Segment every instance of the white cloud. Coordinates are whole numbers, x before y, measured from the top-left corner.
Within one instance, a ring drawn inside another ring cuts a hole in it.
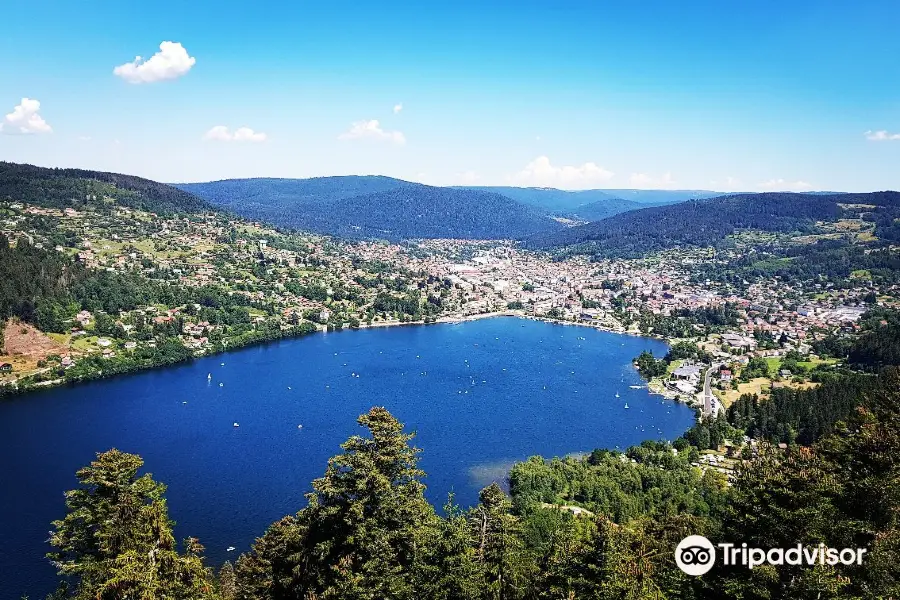
[[[528,186],[543,187],[557,187],[563,189],[582,189],[606,182],[613,177],[614,173],[589,161],[579,166],[554,166],[546,156],[539,156],[525,166],[525,168],[509,178],[512,183]]]
[[[652,178],[648,175],[641,173],[632,173],[629,178],[631,185],[638,186],[649,184],[651,182]]]
[[[13,111],[5,116],[0,126],[0,132],[12,134],[27,134],[48,133],[52,133],[52,127],[39,115],[40,103],[38,100],[27,98],[22,98],[20,104],[14,107]]]
[[[367,138],[372,139],[389,141],[400,145],[405,144],[406,139],[403,133],[399,131],[384,130],[380,125],[378,120],[365,120],[352,123],[349,130],[339,135],[338,139],[346,140],[355,139],[363,139]]]
[[[393,113],[396,114],[400,113],[403,109],[403,103],[399,103],[393,106]]]
[[[722,180],[713,180],[708,183],[713,190],[731,190],[740,189],[743,185],[742,180],[729,176]]]
[[[812,189],[812,185],[806,182],[797,180],[793,182],[787,181],[781,178],[773,179],[760,183],[757,187],[764,190],[773,191],[806,191]]]
[[[629,177],[629,181],[632,186],[642,189],[667,189],[675,187],[676,183],[669,171],[658,178],[652,176],[645,173],[632,173]]]
[[[472,170],[469,170],[464,172],[457,175],[457,179],[460,185],[474,185],[480,181],[480,176],[477,172]]]
[[[896,133],[892,134],[887,132],[886,130],[872,131],[871,130],[865,132],[866,139],[873,141],[879,141],[900,140],[900,133]]]
[[[264,133],[255,131],[247,127],[241,127],[232,132],[227,126],[219,125],[211,128],[203,137],[208,140],[227,142],[265,142],[268,136]]]
[[[196,59],[190,56],[181,43],[165,41],[160,44],[160,51],[147,60],[137,56],[133,62],[123,64],[114,68],[113,73],[131,84],[149,83],[166,80],[175,79],[184,75],[195,65]]]

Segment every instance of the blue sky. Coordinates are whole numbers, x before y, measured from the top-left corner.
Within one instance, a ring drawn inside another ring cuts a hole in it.
[[[900,5],[897,1],[645,1],[385,2],[170,2],[133,3],[6,0],[2,13],[6,26],[0,40],[0,160],[127,172],[167,182],[255,176],[301,177],[347,174],[382,174],[435,184],[529,185],[571,188],[676,188],[732,190],[813,189],[860,191],[900,188]]]

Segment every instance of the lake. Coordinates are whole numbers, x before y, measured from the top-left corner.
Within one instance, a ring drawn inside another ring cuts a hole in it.
[[[55,571],[43,557],[51,521],[64,515],[63,492],[76,486],[75,471],[93,460],[95,453],[114,447],[143,456],[146,470],[168,486],[167,496],[178,539],[196,535],[205,546],[211,564],[237,558],[271,522],[302,507],[312,479],[323,475],[327,460],[350,435],[363,432],[354,420],[374,405],[384,406],[416,433],[430,501],[441,507],[450,491],[463,506],[475,503],[480,488],[504,477],[511,463],[534,455],[559,456],[598,448],[624,448],[647,439],[674,439],[693,423],[691,409],[629,386],[643,384],[630,361],[644,349],[663,355],[667,345],[657,340],[508,317],[453,324],[383,328],[316,334],[201,359],[188,364],[88,384],[33,393],[0,403],[0,561],[3,585],[0,596],[17,599],[25,592],[38,599],[55,587]]]

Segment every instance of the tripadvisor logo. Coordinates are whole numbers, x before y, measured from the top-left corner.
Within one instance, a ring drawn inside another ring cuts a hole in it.
[[[825,565],[834,566],[838,564],[849,565],[861,565],[867,549],[859,548],[847,548],[841,549],[829,548],[820,543],[816,546],[804,546],[800,544],[790,548],[773,548],[766,550],[759,548],[751,548],[746,544],[720,543],[714,546],[707,538],[695,534],[682,539],[675,551],[675,560],[679,568],[688,575],[697,576],[707,573],[714,565],[718,554],[724,566],[745,566],[750,569],[766,564],[771,565]]]
[[[706,573],[711,569],[715,562],[715,549],[712,543],[705,536],[692,535],[683,539],[678,545],[675,552],[675,557],[678,567],[684,572],[689,575],[698,576]]]

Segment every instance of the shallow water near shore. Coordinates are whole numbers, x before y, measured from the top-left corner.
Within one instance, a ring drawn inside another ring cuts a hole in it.
[[[373,406],[384,406],[416,433],[430,501],[440,507],[450,491],[464,507],[477,502],[478,489],[503,476],[512,463],[533,455],[558,456],[597,448],[625,448],[646,439],[674,439],[693,423],[691,409],[630,386],[643,384],[630,361],[644,349],[662,356],[667,346],[657,340],[503,316],[463,323],[322,333],[201,359],[188,364],[83,385],[28,394],[0,404],[0,515],[0,556],[4,585],[0,598],[40,597],[54,588],[54,570],[43,557],[51,521],[64,515],[63,492],[76,486],[75,471],[90,462],[96,452],[114,447],[143,456],[146,470],[168,486],[169,509],[179,539],[189,535],[200,537],[212,565],[238,557],[271,522],[302,507],[311,481],[323,474],[327,460],[351,434],[363,433],[354,420]]]

